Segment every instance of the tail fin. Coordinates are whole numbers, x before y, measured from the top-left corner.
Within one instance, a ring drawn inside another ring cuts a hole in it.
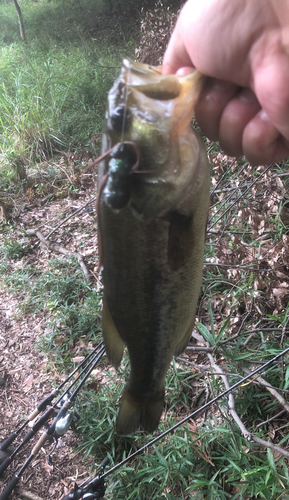
[[[117,417],[116,428],[118,434],[125,435],[132,434],[141,426],[146,432],[152,432],[157,428],[164,406],[164,389],[158,393],[158,397],[154,397],[141,402],[138,401],[131,396],[127,388],[125,388],[121,401],[119,413]]]

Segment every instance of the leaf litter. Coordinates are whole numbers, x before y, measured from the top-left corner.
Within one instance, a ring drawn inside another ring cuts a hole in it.
[[[280,341],[283,331],[285,340],[288,334],[281,321],[288,305],[289,287],[289,239],[286,226],[280,216],[286,195],[287,176],[279,176],[280,167],[275,166],[265,174],[263,180],[255,184],[244,199],[239,200],[208,234],[206,246],[213,249],[205,259],[204,286],[198,310],[199,320],[211,330],[208,309],[212,309],[216,334],[229,317],[225,341],[246,330],[254,330],[255,340],[261,330],[268,340],[274,329],[274,338]],[[0,368],[5,384],[0,396],[2,418],[0,432],[1,440],[14,431],[43,397],[51,391],[51,378],[55,377],[57,383],[61,382],[64,376],[59,374],[53,365],[53,354],[44,354],[34,347],[35,341],[45,333],[47,319],[51,313],[47,310],[36,312],[33,316],[19,314],[19,307],[25,295],[25,290],[11,295],[7,289],[1,292]],[[84,480],[94,458],[90,457],[83,462],[80,456],[72,452],[80,438],[69,431],[54,452],[52,465],[48,463],[44,450],[24,475],[18,491],[12,498],[19,498],[22,487],[43,498],[59,499],[72,488],[71,477],[81,476]],[[32,249],[19,260],[6,258],[6,266],[12,274],[16,264],[19,269],[26,269],[32,262],[34,267],[44,270],[52,256],[50,249],[40,247],[36,237],[29,240],[23,236],[23,230],[40,228],[44,233],[52,230],[67,213],[72,212],[86,202],[92,194],[90,185],[75,201],[68,198],[48,202],[43,206],[26,207],[20,214],[17,223],[10,231],[10,236],[18,241],[22,239]],[[53,235],[52,240],[73,251],[80,251],[85,257],[92,274],[92,283],[99,285],[95,279],[98,252],[95,221],[90,214],[84,211],[68,221]],[[247,164],[239,178],[234,178],[234,171],[239,172],[237,161],[230,176],[214,193],[210,217],[214,217],[219,203],[232,204],[233,196],[226,202],[227,193],[247,179],[241,190],[246,188],[256,172],[262,172],[263,166],[256,169]],[[215,158],[211,153],[211,163],[214,186],[224,173],[226,166],[232,159],[218,153]],[[285,437],[281,429],[286,423],[286,414],[271,422],[266,436],[275,444]],[[205,353],[186,350],[181,359],[181,366],[186,360],[209,371]],[[200,375],[192,384],[193,392],[197,391],[201,399],[196,400],[192,392],[192,406],[199,405],[204,397],[203,383]],[[205,450],[201,438],[193,444],[200,457],[214,465],[209,449]],[[106,378],[98,368],[94,374],[96,383],[92,383],[92,388],[97,391],[100,384],[106,384]],[[228,361],[219,350],[216,358],[223,371],[230,370]],[[192,410],[178,404],[173,413],[178,418],[182,418]],[[28,451],[22,451],[13,463],[14,472],[22,463]],[[82,360],[80,343],[76,343],[72,348],[74,358]],[[193,435],[197,435],[197,425],[201,425],[203,416],[190,424]],[[221,422],[223,418],[216,405],[209,414]],[[273,455],[276,460],[281,456],[274,450]],[[241,286],[247,279],[248,288]],[[5,478],[12,474],[8,468]],[[218,289],[220,283],[225,290]],[[235,198],[241,193],[236,191]],[[1,487],[5,483],[0,479]],[[276,317],[279,321],[276,327]]]
[[[286,345],[289,329],[287,318],[289,291],[289,221],[287,196],[289,177],[287,164],[274,165],[249,189],[250,183],[266,170],[264,166],[253,167],[241,158],[231,158],[219,151],[215,144],[206,141],[211,168],[212,190],[210,217],[215,224],[207,234],[203,287],[198,308],[198,319],[216,338],[227,320],[226,330],[215,348],[215,359],[222,372],[243,377],[241,362],[253,369],[260,360],[268,360],[268,353],[262,354],[262,346]],[[25,298],[25,290],[12,293],[7,288],[0,291],[0,373],[6,384],[0,388],[0,441],[13,432],[51,389],[51,378],[58,384],[66,377],[59,372],[52,352],[45,354],[35,348],[35,342],[46,333],[46,325],[52,313],[47,309],[24,315],[19,313],[19,306]],[[26,199],[22,200],[20,211],[15,207],[17,217],[16,224],[10,229],[9,236],[29,249],[20,259],[5,258],[7,272],[13,273],[15,269],[27,269],[31,266],[43,271],[55,253],[48,248],[42,247],[36,237],[26,237],[22,229],[40,229],[45,236],[66,217],[88,201],[93,194],[93,175],[87,173],[77,192],[69,193],[64,184],[53,186],[54,199],[47,197],[46,188],[28,190]],[[12,500],[24,498],[21,492],[37,495],[41,499],[60,500],[73,486],[75,479],[80,483],[89,476],[89,468],[95,458],[90,456],[84,460],[74,451],[81,437],[68,430],[52,456],[52,464],[47,461],[46,452],[42,451],[24,475]],[[190,408],[178,402],[172,410],[167,403],[162,419],[164,423],[171,412],[178,420],[189,414],[193,408],[210,399],[219,386],[208,383],[208,379],[213,381],[207,353],[208,345],[195,328],[193,334],[193,342],[178,360],[179,367],[192,365],[191,372],[197,375],[192,379],[190,388],[186,388]],[[72,217],[51,237],[52,241],[74,252],[82,253],[91,274],[91,282],[97,289],[101,288],[97,274],[97,260],[98,250],[94,206]],[[175,20],[158,7],[153,18],[149,13],[142,25],[143,38],[137,56],[139,60],[152,64],[160,63],[167,35]],[[287,415],[278,404],[272,404],[272,396],[263,397],[263,420],[254,427],[263,429],[265,439],[288,450],[286,434]],[[208,422],[214,428],[230,417],[215,404],[212,409],[189,423],[196,452],[201,459],[216,467],[211,447],[206,445],[198,430]],[[100,386],[112,381],[100,368],[94,371],[94,380],[91,384],[92,389],[98,391]],[[72,359],[82,359],[82,348],[88,344],[83,339],[70,346]],[[276,380],[279,390],[288,372],[287,365],[279,363]],[[225,354],[225,346],[230,352],[237,347],[240,359],[233,368]],[[264,447],[243,444],[244,453],[264,454]],[[13,471],[17,471],[27,455],[27,451],[21,451],[13,463]],[[241,490],[224,477],[225,490],[233,495]],[[0,481],[0,490],[11,473],[11,466]],[[3,230],[0,236],[0,246],[4,243],[8,233]],[[276,463],[280,458],[280,453],[273,449],[272,456]],[[247,428],[255,421],[249,414],[246,418]],[[63,345],[65,332],[58,339],[59,346]],[[62,160],[58,168],[62,172],[66,166]],[[147,27],[152,22],[152,32],[147,35]],[[230,206],[229,210],[215,223],[216,219]],[[106,367],[107,374],[113,369]],[[73,168],[69,171],[70,181]]]

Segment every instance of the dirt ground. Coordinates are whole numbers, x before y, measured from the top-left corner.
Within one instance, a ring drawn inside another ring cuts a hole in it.
[[[258,202],[258,210],[249,204],[237,213],[236,223],[249,220],[252,233],[261,242],[258,252],[238,236],[231,238],[231,247],[227,243],[220,228],[215,228],[219,235],[216,244],[215,264],[224,267],[224,278],[233,277],[239,282],[239,266],[258,264],[262,268],[253,281],[254,297],[247,302],[247,309],[251,308],[249,323],[254,327],[264,316],[264,307],[270,308],[273,314],[283,314],[288,303],[289,291],[288,265],[289,259],[289,237],[287,233],[287,220],[282,210],[280,215],[286,232],[278,243],[272,243],[271,234],[276,230],[272,216],[278,221],[278,210],[286,192],[284,185],[288,173],[281,175],[268,173],[252,194]],[[0,443],[20,426],[39,403],[52,389],[52,377],[61,383],[66,375],[57,373],[53,366],[51,356],[35,348],[35,343],[45,332],[48,311],[25,316],[17,314],[23,296],[0,289]],[[9,234],[16,240],[23,238],[23,230],[39,230],[45,235],[57,226],[63,214],[72,213],[80,207],[88,203],[87,209],[71,218],[53,234],[53,242],[73,252],[81,252],[94,281],[95,287],[99,286],[96,276],[98,251],[94,203],[88,204],[95,194],[92,179],[89,175],[81,185],[76,199],[69,197],[40,203],[38,198],[28,200],[19,212],[16,224]],[[93,457],[85,459],[74,451],[81,437],[69,430],[58,442],[50,461],[46,458],[54,445],[46,444],[24,472],[11,499],[46,500],[61,500],[73,487],[76,480],[79,486],[89,478]],[[6,264],[12,273],[16,266],[27,266],[31,264],[38,269],[43,268],[52,257],[59,257],[52,251],[40,245],[37,236],[32,236],[30,244],[31,250],[21,260],[13,261],[8,259]],[[20,452],[0,480],[0,492],[5,488],[14,473],[18,472],[39,436],[38,435]],[[231,304],[229,298],[224,306],[223,297],[214,296],[212,303],[215,321],[223,319],[230,313]],[[233,336],[243,325],[242,317],[237,314],[238,303],[233,311],[231,328]],[[190,353],[188,359],[200,365],[201,359],[198,354]],[[18,444],[30,427],[24,429],[13,444]],[[76,345],[74,352],[75,356],[81,353]],[[205,302],[200,305],[200,313],[206,307]],[[219,164],[217,160],[214,169],[218,173]],[[244,322],[249,313],[243,311]],[[216,265],[209,260],[204,265]],[[287,333],[286,322],[282,336]],[[274,271],[273,277],[267,270]]]
[[[9,290],[0,290],[0,443],[19,427],[40,402],[52,389],[51,371],[47,372],[48,356],[33,346],[45,330],[45,316],[41,313],[24,316],[17,314],[21,298],[14,294],[9,294]],[[24,473],[11,499],[58,500],[71,491],[75,481],[80,484],[90,477],[89,470],[92,462],[91,458],[83,461],[82,457],[73,451],[81,438],[69,430],[59,441],[50,461],[46,458],[53,446],[48,443],[41,450]],[[60,212],[70,212],[85,204],[94,194],[91,186],[82,186],[77,201],[67,198],[46,203],[42,206],[38,203],[27,204],[19,216],[13,234],[16,239],[21,229],[35,229],[40,227],[45,235],[50,228],[56,226],[59,221],[58,216]],[[77,230],[79,218],[73,217],[64,228],[59,229],[54,241],[58,241],[68,249],[77,251],[79,240]],[[38,434],[19,452],[0,480],[0,492],[7,485],[13,474],[17,472],[30,453],[32,447],[39,438]],[[23,266],[32,263],[36,267],[41,268],[53,253],[46,249],[39,249],[39,243],[34,236],[30,253],[21,260]],[[82,251],[87,261],[97,253],[97,238],[95,230]],[[92,206],[91,211],[81,216],[81,223],[89,228],[95,223]],[[26,426],[12,445],[16,447],[30,428]],[[53,374],[61,384],[66,375]],[[6,261],[12,272],[16,261]],[[70,231],[66,231],[69,225]]]

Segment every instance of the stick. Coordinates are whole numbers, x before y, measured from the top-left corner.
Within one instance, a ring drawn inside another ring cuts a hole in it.
[[[289,412],[289,405],[287,402],[279,392],[268,382],[260,376],[259,375],[254,377],[260,384],[267,388],[270,393],[275,397],[287,412]],[[250,370],[245,367],[242,366],[241,368],[246,374],[250,374],[251,372]]]
[[[72,214],[67,217],[52,230],[50,232],[46,237],[47,239],[60,227],[68,220],[83,209],[88,205],[92,203],[96,200],[96,197],[92,197],[88,202],[83,205],[78,209],[72,213]]]
[[[262,422],[255,427],[255,431],[256,430],[260,427],[261,427],[266,424],[267,424],[273,420],[277,418],[286,412],[286,410],[282,410],[282,411],[270,418]]]
[[[71,256],[75,256],[77,259],[85,277],[86,281],[89,282],[91,278],[90,274],[83,260],[83,256],[77,252],[73,252],[67,249],[60,245],[49,242],[40,231],[28,230],[27,229],[26,233],[31,236],[33,235],[37,236],[40,241],[51,250],[56,251],[65,255]]]
[[[280,454],[289,458],[289,452],[280,447],[262,439],[249,432],[238,415],[235,409],[235,403],[234,398],[232,393],[229,393],[228,397],[229,409],[231,415],[239,427],[242,433],[246,440],[250,442],[253,441],[257,443],[266,448],[269,448],[274,451],[280,453]],[[222,372],[220,367],[216,364],[212,355],[208,353],[207,355],[211,363],[211,365],[215,371],[219,372],[222,379],[226,388],[229,389],[230,387],[227,377],[223,374],[221,375]]]

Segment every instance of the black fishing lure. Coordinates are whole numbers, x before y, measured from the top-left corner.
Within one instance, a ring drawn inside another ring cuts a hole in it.
[[[105,202],[114,210],[119,210],[126,207],[130,200],[131,196],[133,179],[132,175],[133,169],[137,161],[137,157],[135,149],[129,144],[121,143],[112,151],[110,160],[108,164],[108,178],[104,190]]]

